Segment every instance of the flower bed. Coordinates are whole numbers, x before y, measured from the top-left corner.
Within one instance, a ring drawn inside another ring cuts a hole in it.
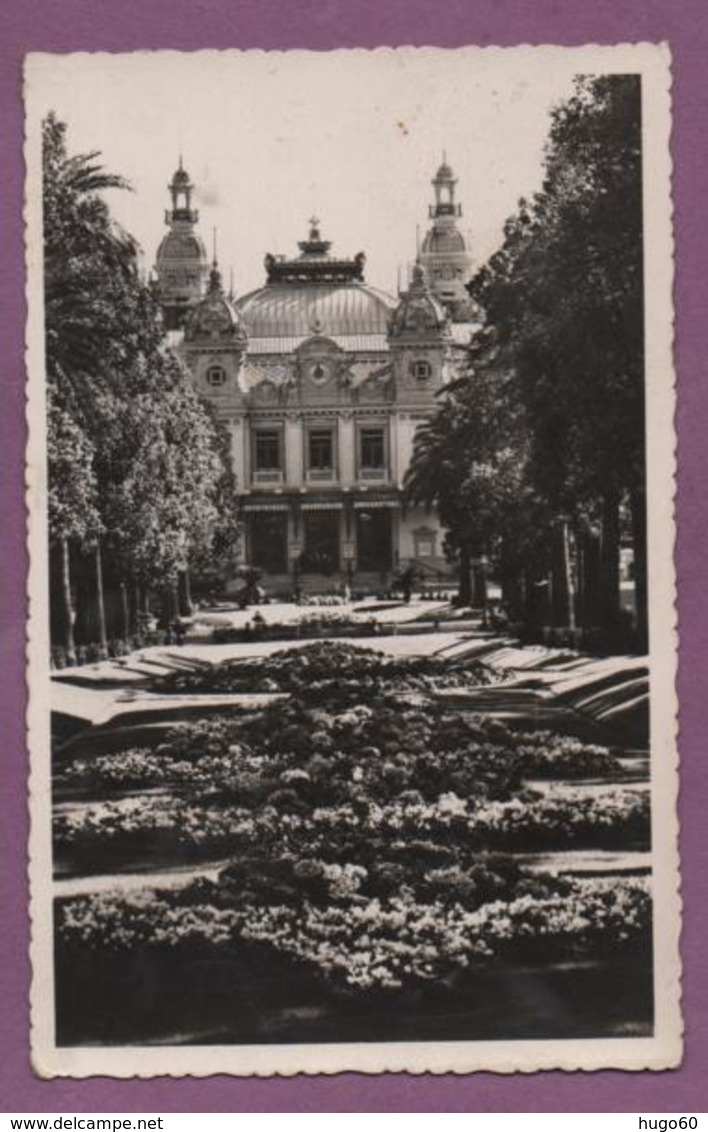
[[[182,851],[188,858],[246,852],[255,841],[260,842],[266,855],[275,842],[297,855],[310,851],[338,861],[369,859],[373,851],[385,861],[392,844],[423,839],[442,843],[456,862],[480,847],[529,852],[552,849],[582,848],[647,848],[649,836],[648,794],[621,789],[600,797],[565,794],[559,797],[519,798],[504,802],[471,803],[450,792],[429,803],[412,795],[387,803],[344,804],[309,809],[294,789],[271,793],[267,803],[258,809],[232,806],[201,805],[173,798],[132,798],[83,808],[55,818],[55,842],[59,851],[85,855],[99,868],[103,854],[133,857],[156,848],[173,856]]]
[[[88,952],[191,954],[201,957],[254,946],[349,992],[384,992],[451,979],[471,965],[582,955],[629,954],[649,939],[650,905],[647,885],[633,878],[572,879],[532,873],[521,855],[559,850],[647,848],[649,841],[648,792],[616,783],[624,774],[620,760],[608,749],[546,731],[518,732],[498,720],[437,708],[419,695],[437,680],[471,679],[475,672],[436,661],[391,660],[372,650],[354,650],[340,643],[288,651],[266,661],[170,678],[172,690],[213,691],[210,681],[222,680],[221,690],[250,691],[249,681],[292,696],[261,711],[237,711],[179,725],[155,749],[139,748],[66,763],[59,774],[64,799],[74,791],[91,802],[62,807],[54,822],[59,865],[84,873],[117,867],[230,861],[215,881],[201,879],[176,892],[81,897],[59,903],[59,952],[73,969]],[[601,789],[576,784],[587,778],[602,781]],[[553,784],[534,789],[534,778],[548,778]],[[127,791],[157,791],[126,798]]]
[[[291,649],[254,661],[231,661],[206,670],[172,673],[156,682],[154,687],[162,693],[189,694],[276,692],[316,695],[322,700],[324,694],[341,688],[343,683],[355,690],[360,700],[385,685],[388,691],[429,691],[438,688],[470,687],[501,682],[502,678],[480,663],[457,663],[434,657],[390,658],[375,650],[348,645],[342,642],[322,641]],[[310,623],[319,627],[323,619],[341,616],[326,613],[311,615]]]
[[[184,950],[200,954],[231,948],[239,941],[253,942],[302,962],[335,987],[361,991],[394,991],[406,986],[446,980],[469,965],[542,952],[547,958],[631,949],[647,939],[650,929],[650,898],[644,881],[537,879],[535,892],[507,893],[508,898],[470,905],[432,900],[423,904],[407,893],[382,901],[357,899],[358,877],[351,873],[329,874],[329,903],[252,903],[234,896],[229,886],[200,881],[178,893],[143,893],[137,896],[86,896],[60,904],[58,938],[60,949],[130,951],[145,949]]]
[[[497,721],[454,714],[434,714],[382,698],[376,706],[345,707],[341,711],[282,701],[261,712],[182,724],[155,750],[134,749],[68,764],[61,779],[65,791],[78,786],[101,796],[95,803],[60,813],[55,820],[56,849],[74,864],[85,858],[90,869],[139,858],[191,860],[246,852],[255,841],[266,859],[278,845],[299,856],[313,853],[338,864],[370,861],[415,866],[408,844],[445,866],[468,867],[471,853],[485,847],[515,852],[580,847],[626,848],[647,846],[649,834],[648,795],[618,786],[596,794],[565,787],[542,794],[524,785],[524,778],[542,773],[563,778],[590,771],[611,781],[622,765],[608,751],[545,732],[516,734]],[[139,797],[115,797],[116,792],[158,787],[163,792]]]
[[[373,706],[308,706],[308,702],[276,703],[261,713],[202,720],[181,725],[156,749],[137,748],[69,763],[61,770],[63,784],[92,785],[102,791],[167,786],[188,790],[193,798],[213,794],[250,803],[265,802],[274,790],[288,789],[313,806],[348,800],[387,800],[409,791],[417,791],[429,801],[450,790],[462,797],[509,797],[520,788],[524,778],[542,777],[562,779],[593,777],[610,780],[623,772],[619,760],[605,748],[547,732],[517,733],[497,721],[455,713],[435,713],[387,699],[380,692],[371,698]]]

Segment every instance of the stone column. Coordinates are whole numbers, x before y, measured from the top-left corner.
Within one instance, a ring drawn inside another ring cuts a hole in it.
[[[388,432],[389,476],[393,484],[397,486],[402,483],[407,466],[400,466],[401,456],[401,447],[399,443],[400,433],[403,427],[403,414],[396,414],[389,417],[386,421],[386,425]]]
[[[355,422],[352,413],[341,413],[338,419],[338,458],[339,480],[342,486],[351,486],[356,480],[356,447]]]
[[[304,481],[303,466],[303,435],[302,422],[299,416],[295,414],[290,414],[285,417],[284,432],[285,464],[285,482],[290,486],[301,487]]]

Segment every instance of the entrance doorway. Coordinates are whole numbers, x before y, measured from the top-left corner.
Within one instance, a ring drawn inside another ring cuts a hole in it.
[[[332,511],[303,512],[304,548],[301,561],[301,567],[304,572],[329,575],[339,570],[340,562],[340,512]]]
[[[253,566],[261,568],[267,574],[283,574],[287,572],[287,512],[261,512],[252,514],[249,521],[250,547],[250,561]]]
[[[392,525],[390,509],[381,508],[369,510],[356,511],[357,563],[357,570],[364,572],[388,572],[392,567]]]

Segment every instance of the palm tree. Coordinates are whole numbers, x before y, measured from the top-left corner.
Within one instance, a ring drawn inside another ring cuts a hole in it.
[[[462,383],[445,387],[445,398],[437,413],[422,423],[416,431],[412,458],[404,482],[406,495],[410,503],[436,509],[442,524],[448,532],[448,542],[457,553],[459,562],[459,603],[469,605],[472,599],[470,571],[473,553],[474,529],[469,509],[464,498],[464,484],[469,463],[464,406],[457,394]]]
[[[113,221],[106,204],[99,194],[110,188],[130,189],[126,179],[105,171],[97,162],[98,153],[69,156],[66,149],[66,126],[51,113],[43,122],[43,201],[46,358],[48,379],[61,387],[62,396],[80,411],[90,412],[97,382],[106,377],[113,329],[118,314],[114,301],[120,285],[137,280],[136,242]]]

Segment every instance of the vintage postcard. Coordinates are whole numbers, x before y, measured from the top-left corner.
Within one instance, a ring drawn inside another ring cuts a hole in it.
[[[636,46],[32,55],[26,61],[30,635],[32,1065],[40,1076],[447,1072],[674,1068],[681,1062],[674,581],[670,54],[665,44]]]

